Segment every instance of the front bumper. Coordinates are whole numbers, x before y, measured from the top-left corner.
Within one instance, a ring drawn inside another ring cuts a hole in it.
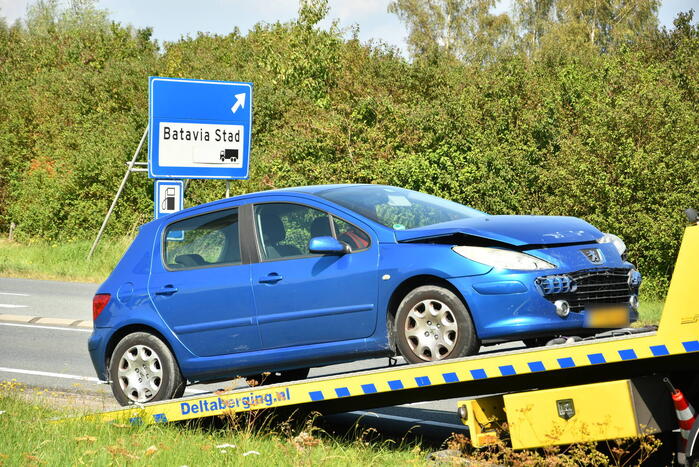
[[[625,305],[629,307],[630,322],[638,320],[638,312],[629,305],[629,296],[638,294],[638,285],[629,286],[627,294],[619,293],[605,301],[603,296],[597,302],[588,295],[577,297],[576,291],[565,290],[567,295],[545,294],[541,286],[536,284],[539,277],[552,275],[550,271],[531,271],[533,272],[491,273],[482,276],[455,278],[450,279],[453,284],[463,295],[471,313],[478,336],[482,340],[491,341],[553,336],[563,334],[589,335],[597,331],[586,326],[590,306],[615,305]],[[567,298],[575,305],[567,316],[559,316],[556,312],[555,300]],[[626,271],[633,270],[627,266]]]

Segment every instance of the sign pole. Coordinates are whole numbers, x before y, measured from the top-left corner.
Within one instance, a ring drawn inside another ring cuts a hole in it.
[[[147,125],[137,148],[130,163],[129,161],[128,167],[117,192],[106,215],[104,220],[87,256],[88,261],[90,259],[103,233],[107,223],[111,215],[121,193],[133,168],[147,136],[148,134],[148,125]]]
[[[228,198],[230,197],[230,180],[226,180],[226,191],[225,195],[227,199]]]

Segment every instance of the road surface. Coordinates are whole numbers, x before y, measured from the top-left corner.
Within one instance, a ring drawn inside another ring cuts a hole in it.
[[[28,385],[61,390],[83,392],[112,401],[110,388],[97,380],[87,350],[87,340],[90,334],[92,297],[99,286],[93,284],[0,278],[0,380],[15,380]],[[350,425],[360,416],[366,425],[394,433],[412,429],[413,433],[444,439],[452,432],[466,432],[455,413],[456,399],[440,401],[424,402],[331,416],[330,421]],[[311,369],[310,377],[386,367],[389,359],[376,359]],[[234,382],[189,386],[186,393],[192,394],[233,386],[245,386],[244,382],[239,380]]]

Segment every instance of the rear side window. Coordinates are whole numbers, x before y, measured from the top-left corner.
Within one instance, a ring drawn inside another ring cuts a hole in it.
[[[217,265],[241,264],[238,209],[228,209],[186,219],[169,225],[166,230],[164,244],[164,261],[168,269],[175,270],[198,268]]]

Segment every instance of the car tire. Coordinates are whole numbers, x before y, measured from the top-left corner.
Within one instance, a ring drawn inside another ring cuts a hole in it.
[[[470,314],[462,300],[451,291],[442,287],[430,285],[418,287],[407,294],[401,302],[396,313],[395,330],[398,350],[409,363],[422,363],[431,361],[462,357],[476,353],[479,347],[478,341]]]
[[[247,384],[252,387],[288,382],[306,379],[311,368],[299,368],[297,369],[251,375],[245,377]]]
[[[130,404],[151,402],[177,398],[183,394],[186,385],[174,356],[166,344],[156,336],[145,332],[135,332],[124,337],[116,346],[112,354],[110,364],[110,371],[112,392],[119,403],[124,406]]]

